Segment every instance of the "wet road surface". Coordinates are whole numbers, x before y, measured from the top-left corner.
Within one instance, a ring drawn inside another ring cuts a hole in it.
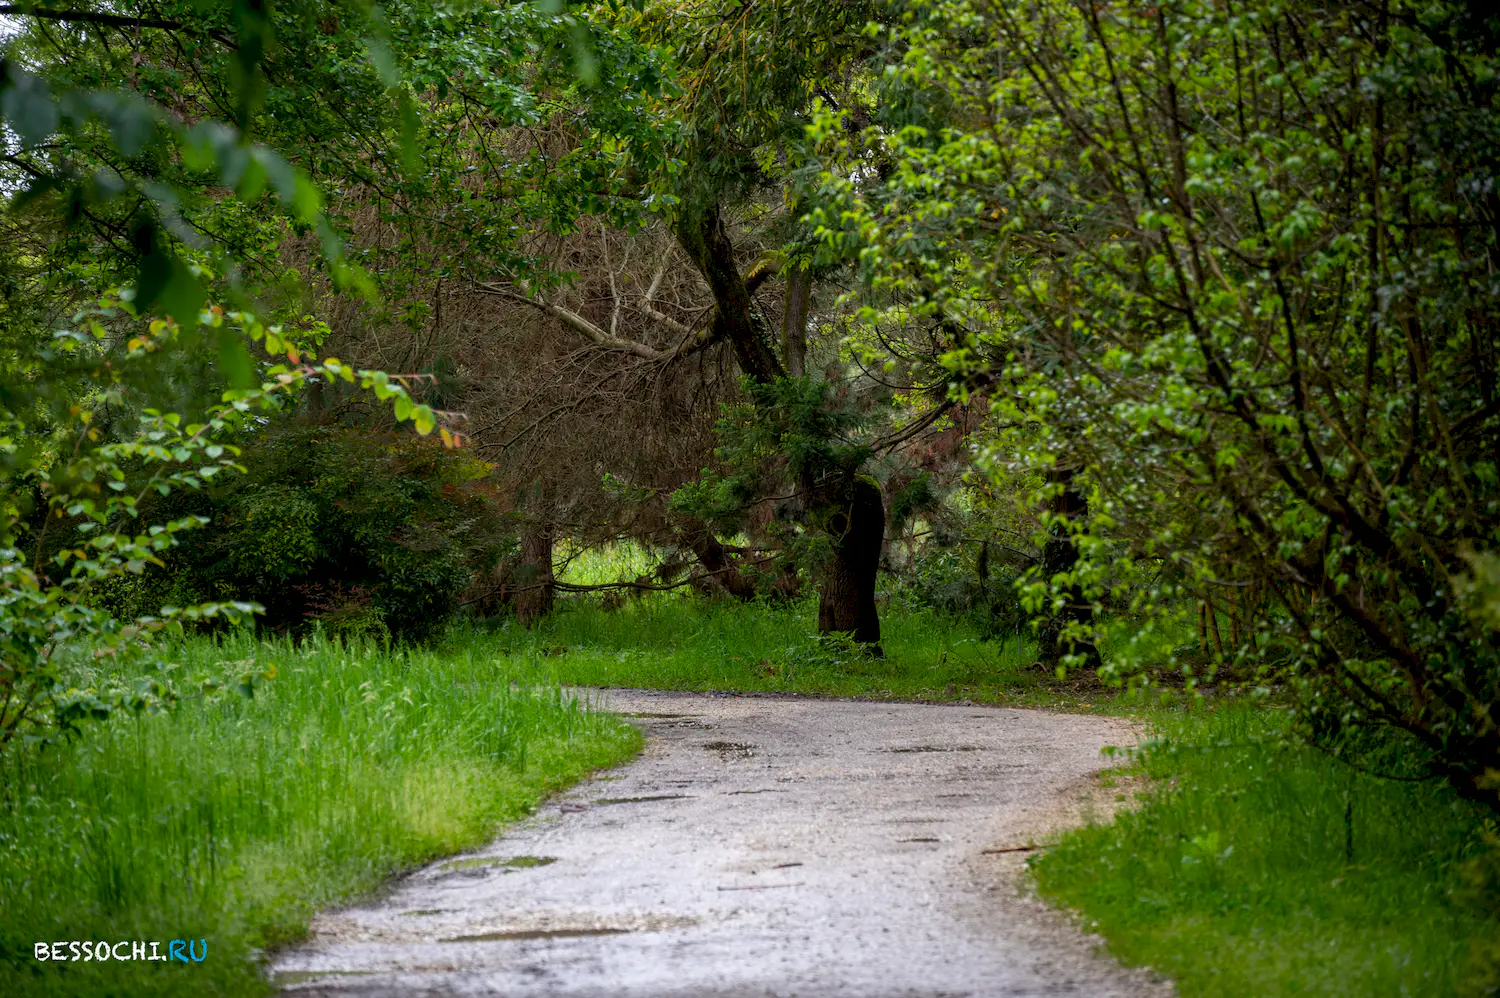
[[[399,881],[379,900],[317,917],[309,943],[280,954],[273,971],[289,996],[504,996],[510,998],[970,998],[1071,995],[1105,998],[1171,994],[1170,986],[1117,965],[1068,920],[1028,895],[1019,877],[1026,853],[1006,850],[1078,819],[1095,772],[1109,765],[1099,748],[1133,743],[1133,729],[1116,719],[1010,709],[629,691],[594,694],[608,708],[632,715],[650,737],[642,758],[570,789],[481,851],[442,861]]]

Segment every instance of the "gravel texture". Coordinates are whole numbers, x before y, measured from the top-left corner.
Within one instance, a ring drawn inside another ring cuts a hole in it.
[[[1025,851],[1002,852],[1109,809],[1116,794],[1099,789],[1091,775],[1109,765],[1100,748],[1134,742],[1134,728],[1117,719],[998,708],[608,690],[591,694],[602,706],[634,716],[650,737],[641,759],[576,786],[479,852],[434,864],[400,881],[376,901],[317,917],[309,943],[280,954],[273,971],[289,996],[485,996],[569,998],[899,998],[1077,995],[1097,998],[1172,994],[1170,984],[1115,964],[1081,928],[1029,895],[1021,877]]]

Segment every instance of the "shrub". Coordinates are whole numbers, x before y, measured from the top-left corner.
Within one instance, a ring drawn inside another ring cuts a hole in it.
[[[165,596],[234,595],[264,604],[263,625],[282,632],[304,632],[315,626],[335,635],[421,640],[446,623],[458,607],[459,595],[476,573],[490,570],[512,545],[508,519],[490,483],[490,466],[468,454],[413,435],[294,420],[250,434],[241,460],[248,472],[211,490],[179,499],[210,519],[193,548],[176,550],[166,566],[115,599],[143,605]]]

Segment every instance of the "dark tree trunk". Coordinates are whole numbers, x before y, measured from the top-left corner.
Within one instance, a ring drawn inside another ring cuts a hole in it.
[[[717,204],[695,209],[684,207],[676,228],[679,243],[702,275],[714,295],[716,307],[712,322],[712,339],[729,341],[742,372],[759,382],[768,383],[787,373],[762,334],[751,308],[751,291],[734,260],[734,249],[723,224]]]
[[[783,354],[787,374],[792,377],[802,377],[805,372],[806,340],[806,327],[810,306],[812,279],[810,271],[798,268],[789,270],[786,274],[785,300],[782,332]]]
[[[529,627],[541,618],[551,613],[555,601],[553,558],[554,536],[551,526],[533,524],[523,535],[519,560],[513,575],[515,609],[518,621]]]
[[[1080,654],[1086,656],[1086,666],[1094,670],[1101,664],[1096,647],[1092,643],[1064,641],[1062,633],[1069,622],[1091,625],[1093,618],[1092,604],[1086,601],[1081,587],[1075,584],[1066,589],[1067,603],[1062,613],[1047,616],[1042,622],[1038,640],[1038,658],[1048,666],[1056,666],[1066,654]],[[1041,566],[1044,577],[1049,581],[1059,573],[1071,572],[1079,557],[1073,537],[1062,523],[1054,523],[1041,553]],[[1074,469],[1057,469],[1048,473],[1048,483],[1062,486],[1061,490],[1048,500],[1048,511],[1070,520],[1087,515],[1087,498],[1073,487]]]
[[[875,599],[875,585],[885,530],[885,512],[881,492],[877,484],[866,476],[856,476],[819,512],[818,518],[832,539],[833,557],[825,572],[820,595],[818,628],[820,633],[848,632],[856,641],[879,648],[880,624]]]

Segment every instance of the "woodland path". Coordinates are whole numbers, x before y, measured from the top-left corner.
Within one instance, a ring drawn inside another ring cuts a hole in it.
[[[1170,986],[1116,964],[1068,920],[1028,895],[1020,880],[1024,852],[988,853],[1079,820],[1101,794],[1090,775],[1109,764],[1100,747],[1134,742],[1133,727],[1117,719],[1000,708],[610,690],[592,694],[604,707],[633,715],[650,738],[640,759],[571,788],[482,850],[417,871],[374,902],[317,917],[310,942],[280,955],[274,969],[288,996],[504,996],[508,998],[929,998],[1074,995],[1098,998],[1171,994]]]

